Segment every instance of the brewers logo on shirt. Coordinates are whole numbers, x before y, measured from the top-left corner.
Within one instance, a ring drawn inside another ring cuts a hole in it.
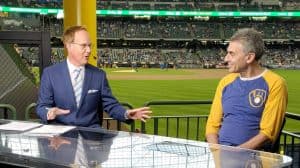
[[[249,101],[251,106],[254,107],[261,107],[264,103],[266,99],[267,93],[265,90],[259,89],[254,89],[256,90],[252,90],[249,94]]]

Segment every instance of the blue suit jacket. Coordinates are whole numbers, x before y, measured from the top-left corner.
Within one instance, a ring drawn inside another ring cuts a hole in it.
[[[74,93],[66,60],[63,62],[53,65],[44,69],[40,85],[38,102],[37,103],[37,113],[44,123],[52,122],[60,124],[81,126],[86,127],[98,127],[102,122],[102,112],[106,111],[111,117],[120,121],[125,121],[124,115],[126,110],[116,99],[112,94],[111,90],[108,83],[105,72],[91,65],[87,64],[85,67],[84,81],[80,103],[79,107],[77,109]],[[57,116],[54,121],[47,121],[47,109],[52,107],[57,107],[63,109],[70,109],[70,114]]]

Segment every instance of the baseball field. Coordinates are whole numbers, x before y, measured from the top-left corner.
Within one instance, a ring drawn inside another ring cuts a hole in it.
[[[117,68],[119,69],[104,69],[107,73],[108,79],[114,95],[122,102],[127,102],[131,104],[136,108],[142,106],[146,102],[156,100],[212,100],[219,80],[228,73],[226,69],[170,69],[166,70],[158,69],[139,69],[136,71],[129,69]],[[300,91],[300,70],[273,70],[282,76],[286,80],[288,87],[289,98],[287,111],[290,112],[300,114],[300,105],[299,101]],[[164,115],[190,115],[209,114],[210,105],[189,105],[187,106],[152,106],[153,115],[157,116]],[[288,120],[284,129],[292,131],[299,131],[300,123],[298,123]]]

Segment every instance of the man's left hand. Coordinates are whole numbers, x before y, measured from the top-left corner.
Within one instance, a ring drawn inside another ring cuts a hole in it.
[[[127,111],[127,115],[128,119],[138,120],[136,119],[138,119],[144,122],[146,122],[146,118],[147,119],[151,118],[150,115],[152,112],[151,110],[150,112],[150,107],[141,107],[143,108],[132,109]]]

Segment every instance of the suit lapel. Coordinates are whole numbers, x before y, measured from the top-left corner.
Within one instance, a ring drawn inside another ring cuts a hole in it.
[[[71,78],[68,67],[67,63],[65,60],[62,72],[64,74],[62,75],[63,79],[61,80],[66,81],[65,84],[66,84],[65,89],[66,87],[66,93],[67,91],[66,95],[70,95],[70,99],[71,98],[73,103],[75,106],[76,107],[77,107],[76,102],[75,95],[73,87],[71,80]]]
[[[81,106],[84,99],[87,94],[89,86],[89,84],[92,78],[92,72],[90,68],[86,65],[85,68],[84,80],[82,91],[81,98],[80,102],[79,107]]]

